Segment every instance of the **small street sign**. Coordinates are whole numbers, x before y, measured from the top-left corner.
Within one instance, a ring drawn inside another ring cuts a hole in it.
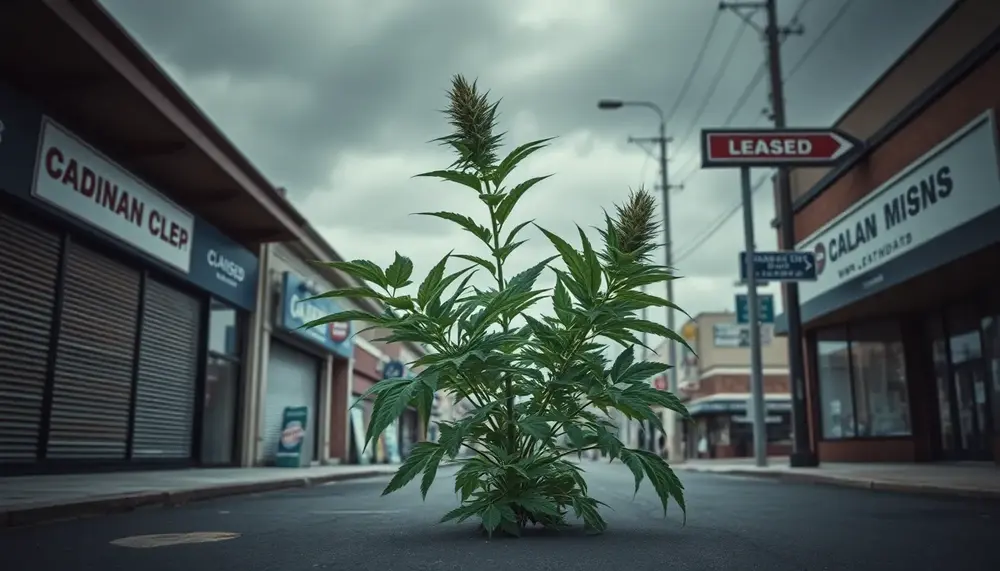
[[[817,273],[815,255],[811,252],[782,251],[774,252],[755,252],[753,257],[754,265],[754,275],[757,280],[780,281],[813,281],[817,279]],[[739,256],[740,275],[742,280],[746,280],[746,252],[741,252]]]
[[[758,314],[760,323],[774,323],[775,316],[774,299],[773,294],[758,294],[757,298],[760,310]],[[749,311],[749,303],[747,294],[736,294],[736,304],[737,322],[740,324],[750,324]]]
[[[848,135],[833,129],[703,129],[702,134],[702,164],[704,168],[727,167],[829,166],[839,161],[846,155],[860,146],[861,142]]]

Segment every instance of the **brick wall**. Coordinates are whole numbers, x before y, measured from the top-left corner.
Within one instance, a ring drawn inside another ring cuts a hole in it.
[[[750,393],[750,375],[719,374],[710,376],[700,381],[696,390],[685,392],[692,399],[723,393]],[[764,394],[780,394],[789,392],[789,383],[787,375],[764,375]]]

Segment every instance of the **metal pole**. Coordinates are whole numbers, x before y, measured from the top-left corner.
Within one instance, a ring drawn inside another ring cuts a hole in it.
[[[766,415],[763,387],[759,306],[757,291],[757,282],[754,269],[754,256],[755,250],[752,205],[752,193],[749,167],[740,167],[744,222],[747,285],[748,289],[747,298],[748,304],[751,362],[751,382],[754,454],[757,467],[767,467],[767,441],[765,415]]]
[[[670,189],[668,167],[666,124],[661,118],[659,134],[661,183],[663,214],[663,227],[665,242],[665,265],[670,269],[673,265],[671,221],[670,210]],[[682,463],[684,459],[682,454],[680,416],[673,411],[667,409],[667,434],[666,432],[668,458],[671,463]],[[675,395],[679,392],[677,375],[678,367],[676,342],[668,338],[668,361],[672,368],[667,373],[669,391]],[[669,330],[675,331],[675,316],[672,308],[666,307],[666,325]],[[674,302],[673,279],[666,283],[666,297],[670,302]]]
[[[804,361],[799,292],[797,282],[786,282],[785,286],[784,307],[787,320],[790,381],[792,396],[793,440],[793,452],[790,458],[790,465],[794,467],[813,467],[818,465],[818,458],[812,449],[806,410]],[[771,105],[775,127],[780,129],[786,127],[780,48],[781,40],[777,17],[776,0],[766,0],[767,21],[766,36],[770,77]],[[789,173],[788,168],[778,168],[777,178],[781,245],[783,250],[794,250],[796,245]]]

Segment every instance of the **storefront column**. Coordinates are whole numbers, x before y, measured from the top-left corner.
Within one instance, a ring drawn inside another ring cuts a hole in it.
[[[269,274],[269,245],[263,244],[258,249],[259,269],[258,273],[257,298],[254,311],[249,317],[247,334],[246,363],[243,373],[243,387],[241,393],[240,454],[239,465],[245,467],[254,466],[257,450],[257,426],[263,364],[262,350],[263,340],[268,337],[268,302],[271,296]]]
[[[349,456],[351,432],[349,410],[352,400],[353,367],[354,361],[353,356],[349,360],[335,359],[332,364],[332,380],[330,397],[328,400],[330,408],[329,436],[328,454],[332,463],[339,463],[346,464],[350,462]]]
[[[322,364],[322,377],[319,394],[319,408],[316,419],[318,423],[318,436],[320,440],[318,461],[322,464],[329,464],[331,458],[330,449],[332,413],[331,398],[335,382],[334,367],[334,355],[328,354]]]

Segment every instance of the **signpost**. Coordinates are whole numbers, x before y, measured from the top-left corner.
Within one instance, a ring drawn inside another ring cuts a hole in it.
[[[756,252],[753,257],[753,265],[755,278],[759,285],[761,281],[814,281],[817,277],[817,270],[814,252],[777,251],[775,252]],[[740,252],[739,263],[741,280],[746,281],[748,264],[746,252]]]
[[[775,316],[774,305],[774,298],[773,294],[757,295],[759,306],[758,316],[761,323],[774,323]],[[748,294],[736,294],[736,301],[737,323],[742,324],[750,324],[749,305]]]
[[[752,167],[783,167],[832,166],[860,146],[859,141],[833,129],[704,129],[701,133],[702,168],[740,168],[741,190],[744,220],[745,250],[741,255],[741,273],[747,285],[746,303],[751,347],[751,381],[754,452],[757,467],[767,466],[767,440],[761,352],[761,308],[757,290],[757,280],[797,281],[804,279],[815,279],[815,260],[797,252],[765,253],[757,254],[755,250],[750,173]],[[795,415],[804,415],[805,404],[800,393],[792,407]],[[802,442],[805,435],[796,435],[796,442]],[[789,343],[800,343],[799,339],[792,339]]]

